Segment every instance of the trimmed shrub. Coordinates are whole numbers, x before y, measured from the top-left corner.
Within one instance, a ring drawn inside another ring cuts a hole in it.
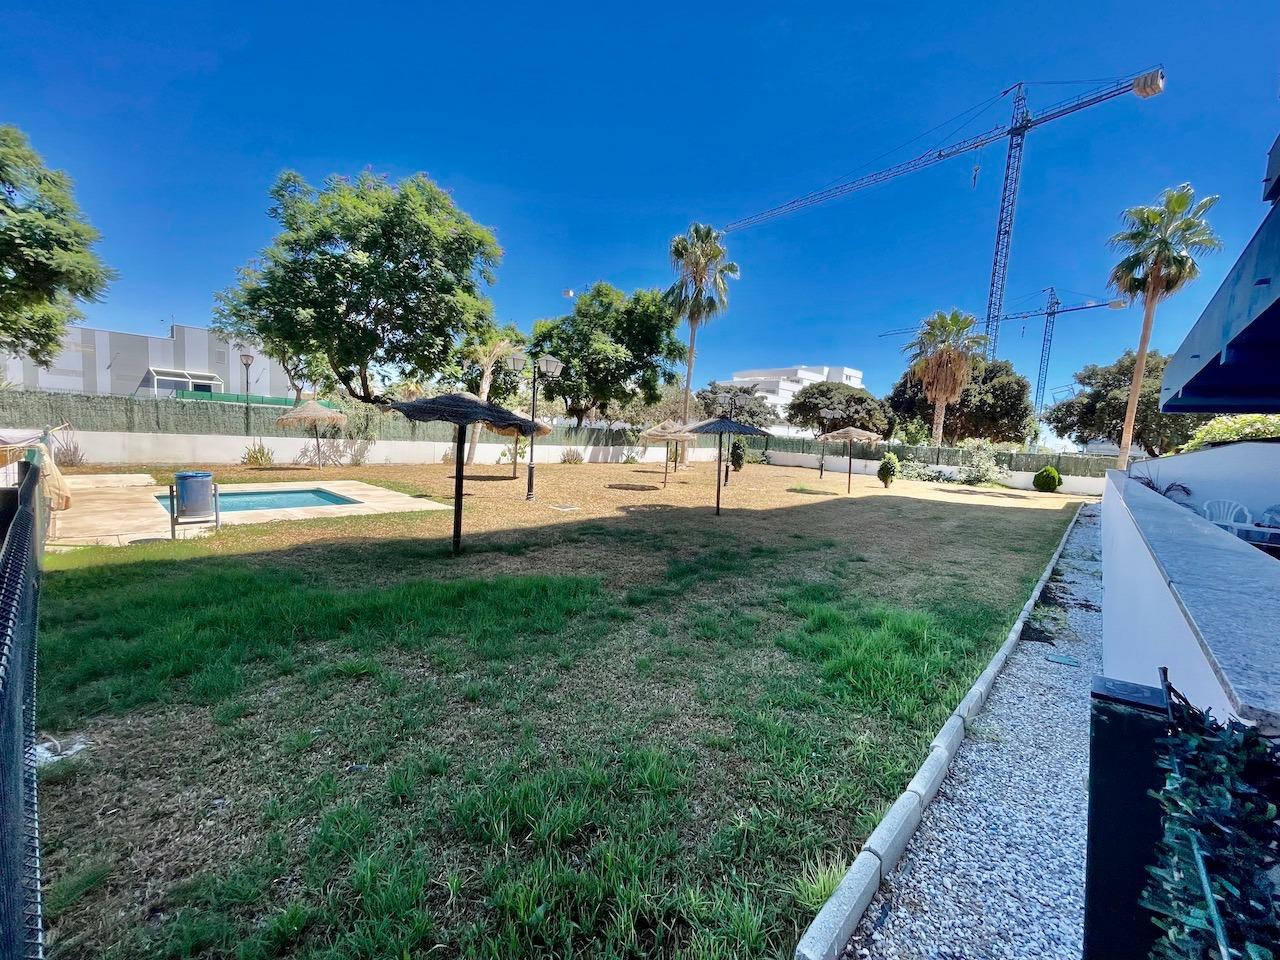
[[[561,452],[560,464],[582,464],[584,461],[584,456],[581,450],[574,448],[567,448]]]
[[[893,480],[899,473],[899,460],[895,453],[891,452],[886,452],[881,461],[877,471],[877,476],[880,480],[886,489],[890,486]]]
[[[739,437],[735,437],[731,443],[729,454],[730,463],[734,471],[741,471],[746,461],[746,446],[744,441]]]
[[[1050,465],[1046,465],[1033,475],[1033,485],[1036,491],[1054,493],[1063,484],[1063,480],[1056,468]]]

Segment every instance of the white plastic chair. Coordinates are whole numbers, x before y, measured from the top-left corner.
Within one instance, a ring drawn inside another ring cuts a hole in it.
[[[1242,504],[1236,501],[1227,499],[1212,499],[1204,502],[1200,507],[1200,512],[1206,519],[1230,533],[1239,536],[1241,530],[1252,526],[1253,521],[1250,511]]]

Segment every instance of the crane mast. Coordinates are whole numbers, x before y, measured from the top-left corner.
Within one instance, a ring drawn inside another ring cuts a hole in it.
[[[1012,237],[1012,231],[1020,181],[1025,135],[1030,126],[1024,84],[1017,84],[1015,92],[1011,123],[1008,129],[1008,150],[997,225],[995,247],[984,331],[987,337],[986,352],[988,361],[996,358],[1001,313],[1003,305]]]
[[[1002,139],[1008,139],[1008,151],[998,219],[985,326],[988,360],[996,356],[1006,282],[1026,134],[1038,126],[1129,93],[1145,99],[1163,92],[1165,77],[1162,68],[1156,67],[1057,103],[1033,115],[1028,109],[1024,83],[1018,83],[1003,93],[1014,93],[1012,117],[1009,123],[948,146],[932,150],[893,166],[810,193],[727,225],[726,232],[741,230],[896,178],[934,165],[959,155],[981,149]],[[1042,366],[1047,362],[1043,353]]]

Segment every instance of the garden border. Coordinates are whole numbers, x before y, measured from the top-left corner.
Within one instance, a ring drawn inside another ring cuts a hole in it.
[[[1077,508],[1056,549],[1009,632],[1007,638],[930,744],[929,753],[907,786],[874,829],[835,890],[808,927],[796,947],[795,960],[838,960],[885,876],[893,871],[920,823],[924,810],[933,800],[966,733],[981,711],[996,679],[1019,640],[1025,624],[1053,572],[1083,509],[1083,501]]]

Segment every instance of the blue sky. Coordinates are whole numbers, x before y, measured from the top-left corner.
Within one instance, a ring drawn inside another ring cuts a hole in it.
[[[396,178],[422,169],[443,185],[474,218],[493,227],[506,253],[492,295],[498,318],[522,325],[565,310],[561,290],[604,279],[627,289],[669,283],[666,242],[695,218],[721,225],[852,173],[905,159],[921,146],[874,158],[1016,82],[1118,77],[1163,62],[1168,91],[1150,102],[1125,97],[1046,125],[1029,135],[1005,309],[1028,309],[1052,282],[1067,304],[1104,292],[1118,212],[1184,180],[1223,197],[1213,217],[1226,251],[1205,261],[1203,279],[1161,309],[1154,345],[1174,349],[1266,212],[1259,199],[1266,152],[1280,129],[1274,38],[1241,4],[1169,1],[1152,17],[1134,3],[1076,3],[759,4],[328,4],[0,4],[0,120],[23,127],[49,162],[73,174],[82,206],[103,234],[101,254],[120,274],[104,301],[86,310],[92,325],[162,334],[170,321],[207,324],[213,295],[270,239],[267,190],[281,169],[295,168],[311,180],[370,167]],[[808,362],[860,366],[874,391],[885,392],[903,369],[897,343],[875,335],[952,305],[984,314],[1004,150],[996,146],[816,209],[730,236],[731,253],[743,268],[728,313],[701,333],[696,382],[741,368]],[[1082,363],[1109,360],[1136,341],[1140,317],[1137,310],[1081,312],[1060,320],[1048,385],[1065,384]],[[1034,379],[1041,327],[1005,325],[1001,352]],[[1049,85],[1030,88],[1033,110],[1086,88]],[[967,129],[975,133],[1009,116],[1002,100]]]

